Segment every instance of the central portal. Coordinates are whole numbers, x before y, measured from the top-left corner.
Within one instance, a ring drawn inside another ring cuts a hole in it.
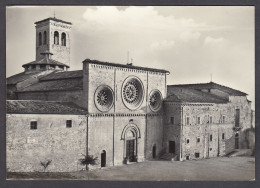
[[[134,149],[135,151],[134,147],[135,149],[135,140],[133,139],[131,140],[127,140],[126,143],[126,156],[129,160],[129,162],[134,162],[135,160],[135,154]]]
[[[121,140],[124,140],[123,155],[123,164],[127,164],[130,162],[138,162],[138,143],[139,145],[138,139],[140,139],[140,131],[136,124],[130,123],[129,122],[124,128],[121,135]]]

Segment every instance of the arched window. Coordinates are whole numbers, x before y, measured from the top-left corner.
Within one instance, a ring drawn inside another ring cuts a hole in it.
[[[48,32],[44,31],[43,42],[43,44],[47,44],[47,33]]]
[[[39,36],[39,46],[42,45],[42,35],[40,31]]]
[[[64,33],[62,33],[61,42],[62,42],[62,46],[66,46],[66,34]]]
[[[54,33],[54,44],[59,45],[59,34],[56,30]]]

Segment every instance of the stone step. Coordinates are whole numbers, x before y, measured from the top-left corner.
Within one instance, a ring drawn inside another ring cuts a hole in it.
[[[174,154],[170,153],[167,153],[163,154],[161,157],[160,155],[160,159],[167,160],[172,160],[174,158]]]

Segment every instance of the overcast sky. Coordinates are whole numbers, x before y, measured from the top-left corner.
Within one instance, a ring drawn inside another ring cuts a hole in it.
[[[170,70],[167,84],[205,83],[210,81],[210,74],[214,82],[240,90],[249,94],[248,98],[254,102],[255,94],[254,81],[255,77],[254,72],[255,63],[254,44],[254,7],[244,6],[237,7],[233,6],[202,6],[190,7],[186,6],[148,7],[115,7],[111,6],[89,7],[82,6],[72,7],[53,6],[45,7],[7,7],[7,77],[23,71],[22,65],[31,61],[35,60],[35,31],[34,22],[53,16],[55,10],[56,18],[74,23],[71,35],[71,70],[77,70],[82,69],[82,61],[86,58],[125,64],[127,60],[127,50],[135,65]]]

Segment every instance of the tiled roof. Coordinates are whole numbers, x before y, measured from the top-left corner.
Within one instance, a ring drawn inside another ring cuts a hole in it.
[[[145,67],[142,67],[124,64],[113,63],[107,62],[103,62],[96,60],[85,59],[83,62],[84,63],[98,64],[101,65],[112,66],[124,68],[135,69],[150,71],[154,72],[169,73],[169,71],[161,69],[157,69]]]
[[[212,94],[203,92],[188,88],[177,87],[168,86],[167,89],[167,97],[165,101],[178,102],[182,102],[201,103],[226,103],[229,101],[225,99]]]
[[[78,78],[82,78],[83,76],[83,72],[82,70],[78,70],[76,71],[69,71],[59,72],[55,72],[46,76],[41,78],[40,80],[43,81],[50,80],[65,79]]]
[[[47,18],[36,22],[34,23],[37,24],[47,21],[51,20],[64,23],[72,25],[72,23],[71,22],[63,21],[63,20],[52,17]]]
[[[205,89],[218,89],[230,95],[239,96],[243,96],[247,95],[247,94],[238,90],[233,89],[213,82],[209,82],[209,83],[190,84],[171,85],[170,86],[186,88],[189,88],[198,90]]]
[[[62,63],[55,60],[51,59],[44,57],[46,58],[41,59],[37,61],[33,61],[23,65],[21,66],[24,67],[28,65],[54,65],[63,66],[70,67],[67,65]]]
[[[75,78],[71,79],[65,79],[55,80],[41,81],[37,83],[31,85],[17,92],[29,92],[36,91],[34,92],[41,91],[56,91],[73,90],[79,90],[83,89],[83,79],[81,78]]]
[[[29,72],[31,73],[25,72],[19,73],[15,75],[11,76],[6,79],[8,85],[9,84],[18,84],[16,83],[21,82],[31,77],[35,76],[41,72],[42,71],[35,71],[33,72]]]
[[[71,102],[65,102],[47,101],[19,100],[7,100],[6,106],[7,112],[7,114],[86,114],[87,110],[78,106],[75,104]]]

